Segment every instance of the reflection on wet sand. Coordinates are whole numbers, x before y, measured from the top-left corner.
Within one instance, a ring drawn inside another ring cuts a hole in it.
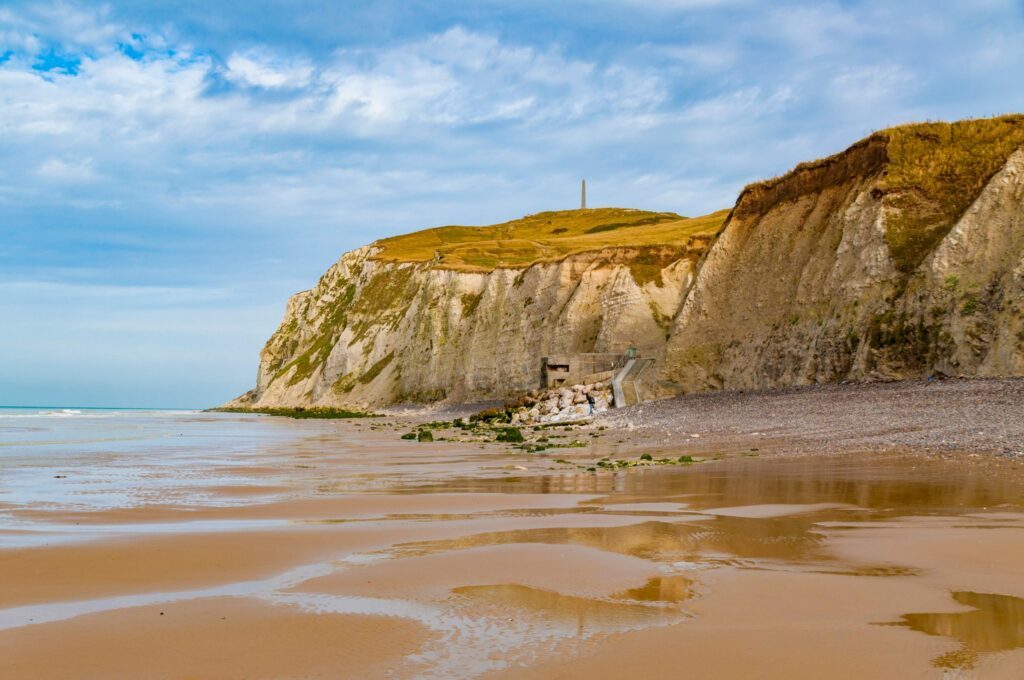
[[[632,600],[643,602],[654,602],[679,603],[693,597],[692,580],[681,576],[660,576],[651,579],[643,585],[611,596],[615,599]]]
[[[589,503],[680,502],[693,509],[747,506],[757,504],[844,504],[893,516],[912,514],[958,514],[979,508],[1020,505],[1022,484],[1018,475],[1003,477],[987,469],[937,460],[931,461],[910,457],[867,455],[820,459],[731,459],[697,466],[631,470],[605,473],[570,472],[510,477],[455,477],[424,484],[397,486],[397,491],[408,493],[573,493],[605,496]]]
[[[814,531],[814,522],[807,518],[765,519],[755,520],[729,517],[703,518],[695,514],[689,522],[646,521],[626,526],[534,529],[490,532],[437,541],[416,542],[397,546],[389,551],[396,556],[421,555],[491,545],[532,543],[580,545],[659,562],[696,561],[718,562],[723,560],[754,559],[789,561],[824,560],[829,556],[819,549],[822,536]]]
[[[961,648],[935,658],[932,662],[937,666],[947,668],[973,668],[977,661],[979,653],[1004,651],[1024,647],[1024,599],[998,594],[967,592],[955,592],[951,594],[955,601],[972,609],[968,611],[945,613],[913,613],[904,615],[898,625],[928,634],[953,638],[961,643]]]
[[[516,584],[466,586],[453,589],[454,594],[470,599],[473,606],[481,604],[500,607],[511,615],[520,612],[526,615],[571,624],[577,636],[585,636],[597,632],[610,632],[640,629],[653,625],[663,625],[684,619],[684,613],[677,608],[637,602],[615,602],[601,599],[573,596]]]

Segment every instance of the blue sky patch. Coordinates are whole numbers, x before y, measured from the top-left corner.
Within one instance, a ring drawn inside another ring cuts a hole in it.
[[[33,70],[44,72],[53,72],[68,75],[78,75],[82,59],[77,55],[62,53],[55,48],[51,48],[37,55],[32,65]]]

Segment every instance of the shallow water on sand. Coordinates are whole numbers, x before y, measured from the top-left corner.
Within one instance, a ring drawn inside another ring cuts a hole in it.
[[[141,649],[175,638],[201,645],[210,621],[222,622],[222,643],[252,633],[232,616],[236,603],[257,603],[276,658],[291,659],[296,674],[339,677],[620,676],[627,671],[665,678],[683,662],[710,677],[738,676],[757,667],[759,677],[815,676],[830,668],[832,677],[1012,676],[1024,661],[1024,478],[1017,469],[899,455],[784,458],[737,457],[685,466],[590,472],[505,446],[401,441],[393,420],[317,421],[185,412],[0,411],[0,660],[0,676],[67,677],[69,672],[96,677],[262,677],[240,657],[229,672],[196,654],[110,662],[126,644]],[[276,626],[295,626],[295,615],[376,631],[381,617],[408,622],[410,628],[381,648],[321,649],[273,632]],[[54,645],[82,650],[74,666],[59,665],[45,654]],[[608,451],[573,450],[573,461],[589,464]]]
[[[961,612],[925,613],[905,614],[897,624],[929,634],[954,638],[962,644],[961,648],[938,659],[936,664],[947,667],[974,667],[980,653],[1003,651],[1024,647],[1024,599],[997,594],[966,592],[953,592],[952,599],[970,609]]]

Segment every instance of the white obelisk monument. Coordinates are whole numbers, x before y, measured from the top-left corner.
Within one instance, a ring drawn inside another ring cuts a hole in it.
[[[583,178],[581,185],[581,204],[580,209],[586,209],[586,182]]]

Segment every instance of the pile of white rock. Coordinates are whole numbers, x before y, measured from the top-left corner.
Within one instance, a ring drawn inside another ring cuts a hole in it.
[[[580,384],[531,392],[521,398],[512,408],[511,425],[524,425],[575,421],[585,419],[595,414],[608,410],[613,400],[610,386],[601,382],[590,384]]]

